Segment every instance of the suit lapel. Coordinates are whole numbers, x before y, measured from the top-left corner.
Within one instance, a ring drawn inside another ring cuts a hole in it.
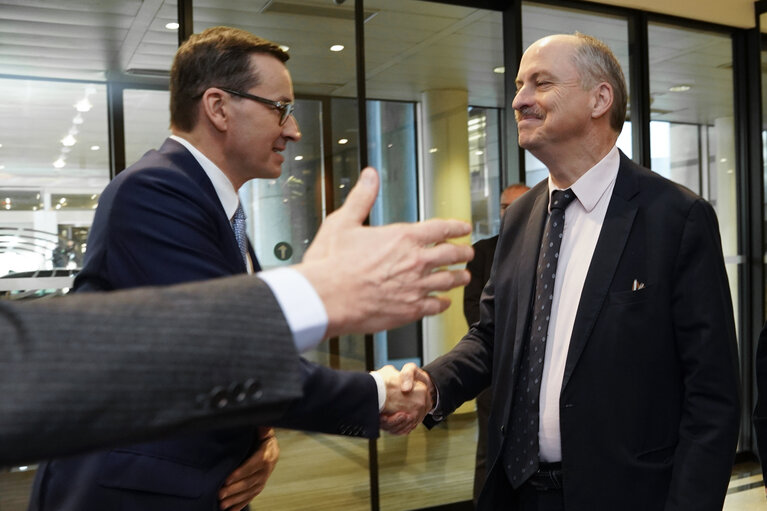
[[[597,318],[602,308],[632,227],[639,206],[631,200],[639,192],[635,165],[621,152],[621,161],[613,192],[582,291],[570,342],[563,379],[562,389],[565,388],[584,349]]]
[[[246,264],[241,255],[238,244],[231,225],[231,221],[226,214],[214,186],[207,174],[193,155],[182,144],[168,137],[158,151],[173,162],[174,166],[195,182],[205,194],[205,198],[210,202],[212,208],[217,212],[219,228],[223,238],[220,240],[222,244],[221,249],[225,251],[227,257],[231,260],[232,264],[238,264],[235,273],[243,273],[247,272]],[[249,242],[248,247],[254,267],[254,271],[260,271],[260,267]]]

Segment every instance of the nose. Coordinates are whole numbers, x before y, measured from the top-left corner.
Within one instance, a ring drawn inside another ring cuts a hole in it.
[[[531,96],[528,92],[528,88],[524,85],[517,90],[517,91],[512,102],[512,108],[517,111],[526,106],[530,106],[531,102]]]
[[[290,115],[285,123],[282,128],[282,133],[283,137],[294,142],[298,142],[302,137],[299,125],[297,119],[292,115]]]

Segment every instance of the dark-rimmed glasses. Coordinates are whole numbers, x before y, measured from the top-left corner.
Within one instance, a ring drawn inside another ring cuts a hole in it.
[[[279,125],[282,126],[286,123],[289,117],[293,114],[295,107],[294,103],[290,102],[286,102],[276,101],[251,94],[223,87],[216,87],[228,93],[265,104],[269,105],[277,109],[280,113]]]

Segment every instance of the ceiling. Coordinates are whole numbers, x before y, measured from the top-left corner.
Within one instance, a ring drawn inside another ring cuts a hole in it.
[[[90,191],[102,189],[107,179],[106,78],[163,84],[177,45],[177,33],[164,27],[176,18],[176,2],[163,0],[0,0],[0,76],[0,183],[0,187]],[[472,105],[503,106],[503,75],[492,71],[503,63],[501,14],[496,12],[414,0],[366,0],[365,47],[368,98],[418,101],[425,89],[466,88]],[[353,9],[354,1],[337,5],[331,0],[195,0],[195,31],[221,24],[239,27],[291,47],[289,64],[297,94],[353,97],[356,93]],[[732,112],[731,44],[728,36],[654,25],[650,29],[651,90],[654,119],[708,124]],[[612,47],[627,70],[628,59],[626,19],[526,4],[523,21],[523,39],[526,45],[547,33],[580,31],[602,38]],[[157,146],[167,132],[167,97],[164,93],[135,91],[126,105],[129,155]],[[93,108],[81,114],[82,124],[74,124],[75,104],[87,97]],[[60,142],[74,127],[77,143],[67,149]],[[692,87],[687,93],[669,93],[669,87],[683,83]],[[71,81],[19,80],[17,76],[77,80]],[[346,48],[337,54],[327,50],[333,44],[343,44]],[[62,157],[67,166],[57,169],[51,164]]]

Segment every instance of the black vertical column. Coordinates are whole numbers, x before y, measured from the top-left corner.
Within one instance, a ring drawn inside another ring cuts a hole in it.
[[[742,305],[739,328],[739,353],[742,371],[742,404],[740,451],[756,450],[750,416],[756,401],[754,366],[757,340],[764,321],[764,198],[763,187],[764,175],[762,157],[761,44],[757,13],[757,28],[737,31],[733,36],[733,78],[734,88],[736,156],[738,176],[737,182],[739,242],[738,253],[744,255],[738,276],[740,293],[739,300]]]
[[[520,61],[523,53],[522,30],[522,0],[511,0],[503,11],[503,28],[504,80],[505,101],[504,107],[503,136],[501,146],[503,153],[502,161],[505,168],[502,173],[501,190],[510,184],[525,182],[525,173],[524,152],[518,145],[518,132],[512,102],[516,94],[516,78]]]
[[[355,0],[355,45],[356,67],[358,112],[358,162],[361,168],[365,168],[368,164],[367,124],[366,93],[364,23],[364,0]],[[370,502],[372,511],[380,511],[379,475],[377,449],[377,439],[370,439],[368,447],[369,457],[370,491]],[[365,367],[369,371],[374,369],[374,339],[372,334],[365,334],[364,338],[365,352]]]
[[[648,168],[651,168],[650,137],[650,106],[651,102],[649,80],[649,50],[647,13],[636,11],[628,17],[629,73],[630,119],[632,127],[632,144],[633,160],[639,164]]]
[[[179,28],[178,29],[178,44],[179,46],[185,41],[194,33],[193,12],[193,4],[192,0],[178,0],[177,8]]]
[[[110,180],[125,168],[126,163],[125,152],[124,116],[123,93],[123,84],[107,81],[107,114],[109,146],[109,162]]]

